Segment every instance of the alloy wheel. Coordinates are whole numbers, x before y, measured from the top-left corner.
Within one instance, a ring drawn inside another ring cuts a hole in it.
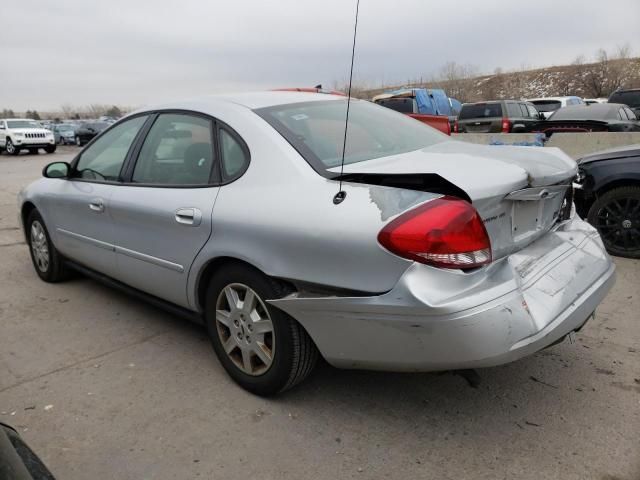
[[[256,376],[264,374],[272,365],[275,349],[275,335],[272,320],[264,303],[257,293],[245,284],[234,283],[226,286],[220,293],[216,302],[216,330],[224,350],[228,357],[232,360],[236,367],[246,374]]]
[[[15,150],[15,147],[10,139],[7,139],[6,142],[5,148],[8,154],[14,154]]]
[[[30,242],[34,260],[39,270],[44,273],[48,270],[50,262],[49,251],[47,239],[42,224],[36,220],[31,223]]]
[[[620,199],[613,199],[600,208],[596,215],[596,227],[600,232],[605,242],[612,247],[622,251],[636,251],[640,249],[640,199],[636,198],[622,198]]]

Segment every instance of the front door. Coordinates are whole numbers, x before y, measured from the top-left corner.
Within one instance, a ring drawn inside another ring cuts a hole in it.
[[[185,307],[189,307],[187,299],[187,278],[194,259],[211,235],[213,207],[219,190],[215,180],[216,152],[213,121],[207,117],[188,113],[163,113],[157,116],[142,145],[125,184],[117,187],[110,201],[110,209],[114,224],[114,239],[118,271],[116,278],[133,287]]]
[[[130,147],[148,116],[139,116],[113,127],[81,154],[74,163],[70,178],[64,180],[52,179],[49,194],[51,198],[48,214],[53,220],[56,248],[68,258],[95,270],[110,276],[115,274],[115,253],[112,221],[110,212],[112,195],[115,187],[119,183],[121,169]]]

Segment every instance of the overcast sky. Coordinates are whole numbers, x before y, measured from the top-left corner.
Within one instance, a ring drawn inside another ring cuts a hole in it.
[[[51,110],[58,110],[61,104],[84,105],[94,103],[139,106],[209,93],[291,86],[329,85],[347,79],[356,0],[170,0],[38,0],[2,1],[0,35],[0,108]],[[374,86],[384,83],[403,83],[409,78],[427,77],[435,73],[448,61],[474,65],[481,71],[571,63],[579,53],[590,57],[600,47],[612,50],[628,42],[635,56],[640,55],[640,0],[537,0],[532,2],[508,0],[361,0],[354,78]]]

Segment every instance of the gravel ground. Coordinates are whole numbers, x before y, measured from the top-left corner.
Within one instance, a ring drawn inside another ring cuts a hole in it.
[[[21,186],[38,177],[47,161],[70,159],[75,147],[66,147],[51,155],[0,157],[0,421],[14,425],[60,479],[138,479],[243,478],[282,479],[376,478],[490,479],[503,478],[640,480],[640,261],[617,259],[619,281],[591,322],[578,334],[576,344],[563,343],[513,364],[479,371],[482,380],[478,389],[470,388],[462,377],[450,374],[393,374],[336,370],[323,364],[304,385],[275,399],[262,399],[246,393],[231,382],[215,359],[204,330],[81,277],[58,285],[44,284],[35,275],[16,218],[15,196]]]

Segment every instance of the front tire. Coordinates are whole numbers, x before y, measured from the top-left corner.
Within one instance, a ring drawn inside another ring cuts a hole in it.
[[[78,147],[81,147],[82,146],[82,142],[79,136],[76,136],[75,138],[75,142]]]
[[[268,304],[265,300],[281,298],[291,292],[285,285],[266,276],[257,270],[241,264],[232,264],[214,273],[209,283],[205,304],[205,318],[208,332],[215,352],[230,377],[243,388],[257,395],[269,396],[290,389],[305,379],[317,363],[318,352],[313,342],[301,325],[282,311]]]
[[[51,154],[55,152],[56,150],[56,146],[54,143],[53,145],[49,145],[44,148],[44,149],[47,154]]]
[[[68,271],[64,264],[62,256],[58,253],[50,238],[49,234],[42,218],[38,211],[34,209],[29,215],[27,221],[27,238],[33,264],[37,274],[44,282],[55,283],[64,280],[68,277]]]
[[[19,155],[20,149],[13,144],[11,139],[7,137],[6,142],[5,149],[8,155]]]
[[[631,258],[640,258],[640,187],[628,186],[613,189],[605,193],[596,200],[589,210],[587,218],[589,223],[597,228],[608,251],[613,255]]]

